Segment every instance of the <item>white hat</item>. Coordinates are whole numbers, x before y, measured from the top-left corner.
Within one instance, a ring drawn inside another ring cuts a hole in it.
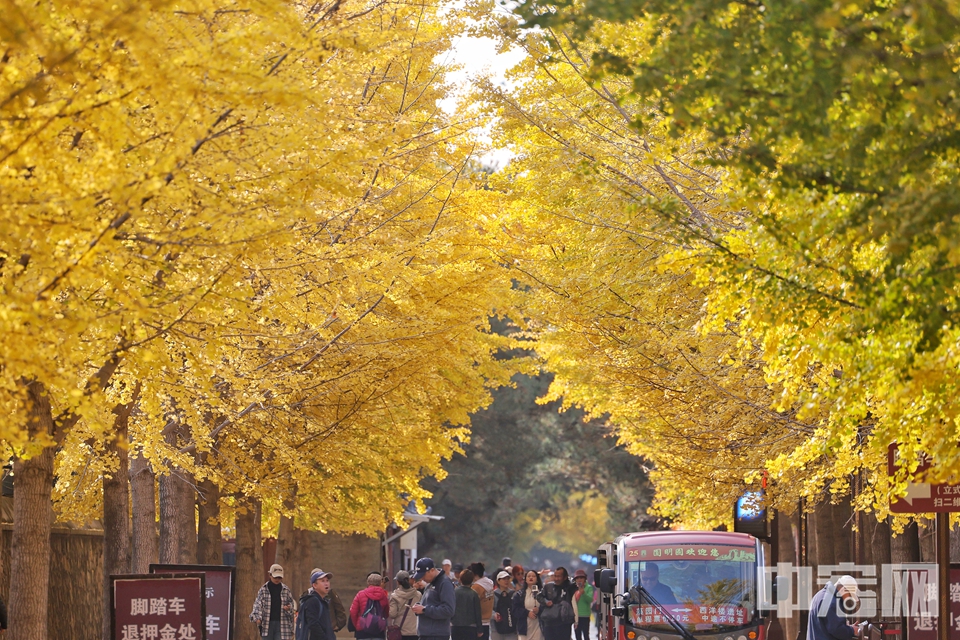
[[[845,588],[850,595],[856,598],[858,594],[858,585],[856,579],[849,575],[844,575],[837,579],[836,584],[838,591],[840,587]]]
[[[281,565],[277,564],[273,564],[269,569],[269,575],[273,577],[284,578],[284,571]]]
[[[449,559],[444,559],[441,564],[444,565],[451,565],[452,567],[452,561]]]

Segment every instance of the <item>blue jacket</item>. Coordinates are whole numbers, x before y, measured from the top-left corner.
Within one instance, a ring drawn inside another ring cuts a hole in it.
[[[829,583],[815,595],[811,602],[808,623],[807,640],[851,640],[857,636],[853,627],[847,624],[847,618],[840,609],[841,602],[834,585]]]
[[[513,596],[511,606],[514,620],[516,624],[516,630],[518,634],[523,636],[528,635],[528,617],[529,613],[525,606],[525,600],[527,587],[525,583],[522,588],[517,590]]]
[[[456,601],[453,584],[442,571],[425,590],[419,603],[425,607],[418,617],[418,636],[451,636],[451,620],[454,615],[456,607]]]
[[[296,628],[296,640],[337,640],[332,627],[330,604],[311,589],[300,598],[300,608]]]

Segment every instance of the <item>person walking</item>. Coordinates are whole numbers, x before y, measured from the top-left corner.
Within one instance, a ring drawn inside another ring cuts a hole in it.
[[[417,618],[411,611],[412,606],[420,601],[421,593],[413,586],[410,574],[406,571],[401,570],[395,576],[398,586],[389,596],[389,614],[388,627],[399,627],[402,640],[417,640]]]
[[[540,617],[541,629],[545,640],[571,640],[571,626],[574,622],[576,616],[573,607],[572,600],[577,588],[569,579],[565,567],[559,567],[554,570],[553,582],[544,586],[540,596],[541,610]]]
[[[294,602],[291,590],[283,582],[284,572],[282,566],[274,563],[269,570],[270,579],[259,589],[249,618],[258,625],[260,637],[266,640],[292,640],[294,633]]]
[[[301,597],[296,629],[296,640],[336,640],[331,619],[331,610],[329,601],[326,599],[331,589],[332,574],[321,571],[314,571],[311,576],[311,588]]]
[[[516,592],[513,588],[511,573],[507,570],[501,570],[497,575],[496,588],[494,593],[492,636],[495,632],[497,640],[517,640],[516,622],[512,609],[512,601]]]
[[[495,586],[492,580],[488,577],[484,577],[485,567],[481,562],[474,562],[468,567],[473,573],[475,577],[472,587],[479,597],[481,604],[481,612],[483,623],[483,633],[482,640],[490,640],[490,623],[493,612],[493,598]]]
[[[418,634],[421,640],[445,640],[449,638],[451,633],[451,620],[455,612],[456,602],[453,585],[450,581],[434,563],[431,558],[427,557],[418,560],[413,581],[423,581],[426,585],[422,599],[410,608],[418,618]]]
[[[586,572],[582,569],[577,569],[574,575],[574,582],[577,588],[574,596],[574,600],[577,617],[574,628],[575,640],[590,640],[590,630],[591,612],[595,590],[594,586],[588,583]]]
[[[517,630],[519,640],[543,640],[538,618],[539,612],[539,596],[542,589],[542,582],[537,570],[529,569],[524,576],[524,582],[520,589],[515,592],[512,604],[512,609]]]
[[[367,577],[367,586],[356,595],[350,607],[350,618],[355,631],[355,637],[359,639],[370,638],[385,638],[389,608],[389,596],[382,586],[382,575],[378,572],[370,572]]]
[[[474,575],[469,569],[462,572],[460,577],[461,585],[455,588],[455,598],[456,602],[454,615],[451,621],[452,640],[478,640],[483,634],[480,600],[478,595],[471,587],[474,580]]]
[[[348,618],[346,609],[335,589],[331,586],[325,599],[330,607],[330,614],[332,627],[335,634],[347,625]],[[301,600],[311,592],[312,588],[311,586],[300,595],[298,601]],[[317,573],[325,573],[319,568],[313,568],[310,572],[311,576]]]
[[[858,599],[858,586],[854,577],[847,575],[843,575],[834,583],[828,582],[813,598],[810,605],[806,640],[851,640],[858,635],[856,626],[848,623],[848,618],[845,612],[845,603],[849,601],[854,605]]]

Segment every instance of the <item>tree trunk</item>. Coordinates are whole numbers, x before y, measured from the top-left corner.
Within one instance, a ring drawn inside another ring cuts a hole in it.
[[[141,453],[133,459],[130,469],[130,475],[133,521],[132,532],[132,556],[131,571],[138,574],[149,573],[149,564],[159,562],[159,552],[156,516],[156,492],[155,475],[149,463]]]
[[[238,511],[236,518],[236,570],[237,590],[234,625],[235,629],[234,640],[259,640],[259,633],[256,625],[249,620],[249,614],[260,586],[264,583],[261,532],[261,508],[258,500],[248,499]]]
[[[191,477],[186,471],[172,465],[168,472],[161,476],[159,490],[160,516],[160,537],[159,550],[160,562],[166,564],[197,564],[196,494]],[[180,438],[185,428],[177,419],[171,419],[164,428],[164,436],[167,444],[175,448],[180,446]]]
[[[117,467],[112,474],[103,476],[103,575],[104,579],[103,624],[103,640],[110,640],[111,635],[110,594],[110,575],[130,573],[131,557],[129,505],[129,487],[127,441],[128,423],[130,414],[139,394],[139,384],[130,403],[117,405],[114,409],[114,437],[107,442],[107,452],[117,460]]]
[[[296,548],[296,533],[294,527],[294,521],[292,517],[287,517],[282,515],[280,519],[276,551],[276,555],[274,562],[284,567],[285,573],[285,578],[288,580],[292,578],[295,572],[293,568],[294,559],[294,551]],[[295,498],[292,496],[284,500],[283,508],[292,511],[295,506]]]
[[[891,543],[891,561],[895,564],[920,562],[920,552],[919,531],[916,522],[911,522],[900,535],[892,538]]]
[[[778,514],[778,556],[775,560],[779,563],[788,563],[792,566],[797,566],[797,522],[799,514],[788,515],[782,512]],[[788,640],[792,640],[796,637],[799,630],[799,614],[795,612],[789,617],[780,617],[780,622],[784,636]],[[789,576],[792,581],[794,576]]]
[[[199,484],[200,491],[197,496],[198,518],[198,564],[223,565],[223,557],[219,501],[220,493],[218,485],[209,479],[205,479]]]
[[[924,520],[919,522],[918,527],[920,550],[920,562],[936,563],[936,557],[935,526],[932,520]]]
[[[824,496],[815,508],[815,532],[817,552],[816,563],[817,567],[837,564],[836,560],[837,530],[833,520],[833,506],[829,501],[829,496]]]
[[[48,640],[47,618],[51,552],[52,500],[54,447],[46,447],[29,459],[15,459],[14,464],[15,490],[10,574],[8,631],[10,640]],[[31,438],[52,437],[54,425],[49,398],[42,383],[34,381],[26,383],[30,415],[28,427]]]
[[[831,504],[833,525],[835,530],[834,555],[836,564],[856,562],[853,552],[853,514],[851,497],[848,493],[835,504]]]

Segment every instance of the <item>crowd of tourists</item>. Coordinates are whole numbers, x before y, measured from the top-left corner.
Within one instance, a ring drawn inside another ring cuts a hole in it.
[[[431,558],[420,558],[413,573],[401,570],[394,576],[395,586],[390,592],[391,579],[375,571],[367,575],[367,585],[346,608],[332,587],[333,575],[318,568],[311,571],[310,586],[295,603],[292,591],[283,582],[283,567],[275,564],[269,570],[270,579],[259,590],[249,618],[257,624],[263,640],[334,640],[336,632],[345,628],[359,640],[569,640],[589,640],[591,613],[597,609],[597,592],[581,568],[571,577],[564,567],[543,570],[527,569],[504,558],[501,566],[489,574],[483,563],[475,562],[466,566],[445,560],[438,567]]]

